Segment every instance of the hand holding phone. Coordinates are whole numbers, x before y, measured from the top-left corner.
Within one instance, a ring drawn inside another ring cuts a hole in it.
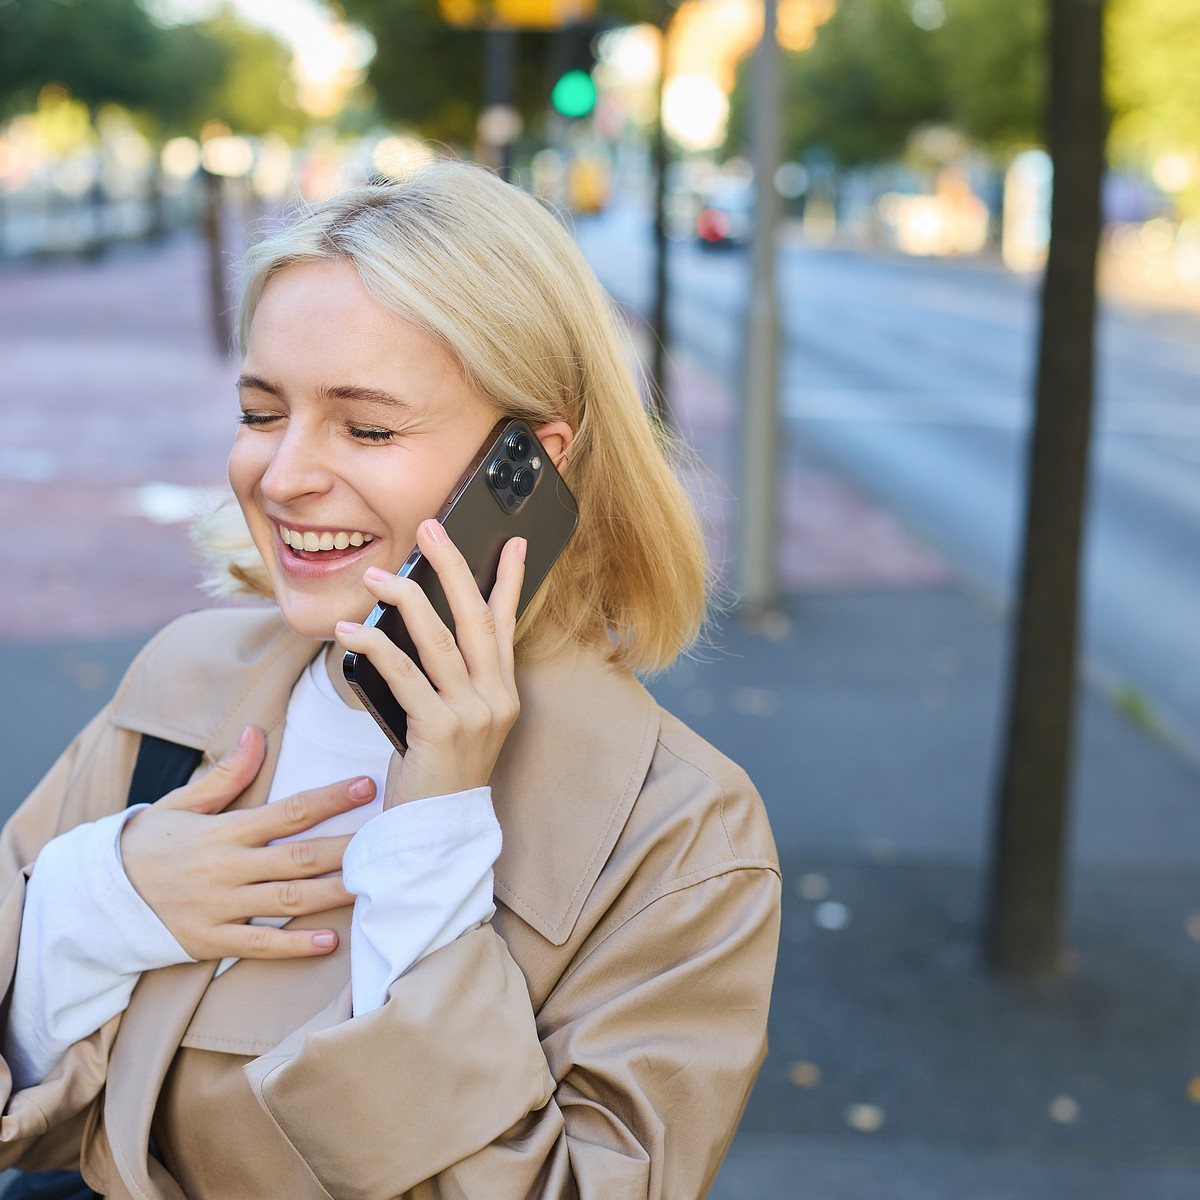
[[[403,700],[381,672],[381,665],[397,681],[397,663],[413,662],[425,673],[424,687],[438,693],[463,687],[459,669],[465,657],[482,655],[472,617],[481,613],[481,597],[507,607],[505,587],[496,598],[493,591],[512,576],[500,571],[505,548],[514,537],[525,540],[525,561],[511,620],[514,626],[574,532],[579,513],[574,498],[529,425],[520,419],[504,419],[494,427],[436,517],[448,541],[440,544],[430,523],[423,524],[417,545],[395,577],[369,571],[365,582],[380,601],[362,626],[376,635],[346,637],[339,626],[338,640],[347,650],[342,667],[348,682],[399,751],[408,750],[408,715]],[[402,686],[417,703],[430,701],[417,679],[407,679]],[[447,663],[448,652],[453,645],[459,663]],[[451,631],[453,639],[443,638],[441,628]],[[465,626],[455,615],[467,614]],[[511,660],[511,632],[506,652]],[[410,589],[418,584],[420,597]]]

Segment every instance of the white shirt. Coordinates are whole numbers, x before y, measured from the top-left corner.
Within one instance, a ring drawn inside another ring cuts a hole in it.
[[[378,795],[371,803],[331,818],[294,837],[354,835],[343,857],[343,883],[356,896],[351,925],[351,981],[354,1014],[370,1012],[385,1004],[391,985],[416,962],[494,915],[492,867],[502,843],[488,788],[414,801],[382,812],[382,797],[392,746],[367,712],[349,708],[336,693],[319,655],[296,683],[289,702],[279,758],[267,803],[360,774],[373,777]],[[26,891],[16,970],[3,1050],[17,1089],[41,1082],[69,1048],[125,1009],[140,972],[193,960],[131,885],[120,861],[120,831],[139,806],[72,829],[49,842],[37,857]],[[255,922],[285,925],[286,919],[254,918]],[[236,959],[225,959],[217,972],[230,968]]]

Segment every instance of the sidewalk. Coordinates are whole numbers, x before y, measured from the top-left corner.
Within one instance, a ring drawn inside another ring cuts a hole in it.
[[[784,868],[784,924],[767,1062],[713,1194],[716,1200],[1171,1200],[1200,1193],[1200,770],[1123,722],[1094,692],[1083,693],[1071,901],[1072,976],[1057,988],[1026,987],[989,978],[978,964],[978,924],[1003,683],[1005,628],[998,615],[959,585],[950,566],[795,443],[785,449],[781,571],[790,599],[767,637],[724,617],[706,647],[651,685],[661,701],[751,771],[770,809]],[[65,539],[25,539],[13,549],[0,617],[3,742],[11,805],[108,694],[144,636],[172,615],[198,605],[178,514],[189,493],[145,490],[150,483],[203,488],[220,483],[232,418],[226,392],[233,369],[207,350],[197,249],[181,241],[158,254],[0,274],[0,353],[9,366],[0,416],[0,505],[10,528],[33,513]],[[707,468],[705,520],[720,560],[735,533],[733,399],[685,358],[678,360],[673,400]]]

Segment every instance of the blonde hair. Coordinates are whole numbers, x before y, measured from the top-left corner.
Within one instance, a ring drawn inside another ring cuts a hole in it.
[[[537,200],[479,167],[442,160],[420,168],[397,183],[353,189],[302,211],[288,226],[252,247],[245,257],[238,330],[243,353],[256,307],[269,279],[290,265],[332,260],[352,263],[376,302],[438,340],[455,358],[469,384],[501,414],[523,418],[535,427],[564,419],[574,432],[563,473],[581,509],[577,532],[523,617],[517,635],[523,656],[551,654],[571,643],[610,640],[613,659],[648,672],[668,666],[699,634],[705,615],[708,570],[703,538],[694,507],[673,471],[680,449],[647,413],[625,354],[623,322],[566,230]],[[204,536],[220,570],[209,586],[226,594],[271,594],[266,571],[243,527],[223,535],[210,528]]]

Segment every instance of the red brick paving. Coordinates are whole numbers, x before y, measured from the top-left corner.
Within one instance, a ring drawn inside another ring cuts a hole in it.
[[[197,568],[182,524],[159,525],[136,511],[136,486],[155,481],[202,487],[221,486],[234,424],[233,382],[237,363],[215,352],[208,329],[202,256],[198,245],[186,240],[93,263],[9,264],[0,271],[0,522],[12,533],[0,601],[0,640],[40,640],[140,633],[209,601],[196,587]],[[781,510],[781,583],[787,591],[937,585],[950,578],[946,565],[852,488],[806,460],[798,445],[785,447]],[[684,357],[675,362],[674,404],[710,478],[702,487],[705,521],[717,561],[729,565],[737,508],[732,490],[735,411],[727,389]]]

